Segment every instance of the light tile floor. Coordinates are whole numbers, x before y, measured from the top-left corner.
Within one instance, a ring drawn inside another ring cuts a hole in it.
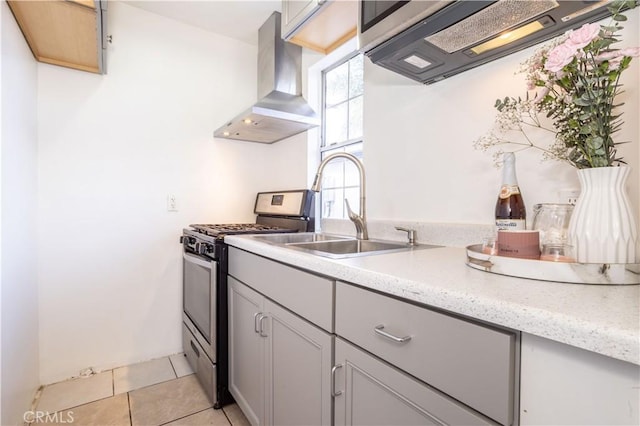
[[[36,412],[47,413],[34,424],[63,425],[135,426],[184,425],[246,426],[250,424],[235,403],[215,411],[182,353],[167,357],[102,372],[87,378],[78,378],[46,386],[43,390],[37,403]]]

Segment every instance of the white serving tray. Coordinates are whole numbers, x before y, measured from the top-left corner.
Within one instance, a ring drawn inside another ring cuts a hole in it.
[[[486,254],[482,252],[482,244],[466,246],[467,256],[466,265],[476,269],[497,274],[539,280],[578,284],[625,285],[635,285],[640,284],[640,264],[587,264],[558,262],[524,259]]]

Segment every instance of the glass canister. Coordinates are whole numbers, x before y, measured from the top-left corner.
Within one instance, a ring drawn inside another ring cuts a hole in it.
[[[541,203],[534,205],[533,230],[538,230],[540,233],[540,243],[541,247],[548,244],[568,244],[568,229],[570,219],[574,206],[570,204]]]

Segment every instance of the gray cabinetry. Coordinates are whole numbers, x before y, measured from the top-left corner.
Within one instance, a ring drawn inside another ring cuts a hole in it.
[[[459,425],[480,425],[493,423],[439,392],[399,370],[337,337],[336,341],[335,398],[335,425],[442,425],[446,424]]]
[[[338,282],[336,286],[336,334],[350,341],[399,368],[502,424],[509,425],[514,422],[514,401],[516,370],[516,334],[482,325],[401,301],[344,283]]]
[[[327,290],[322,286],[327,285],[329,290],[327,321],[326,325],[332,328],[332,316],[333,282],[238,250],[233,250],[230,257],[229,296],[229,373],[230,391],[249,420],[254,425],[312,425],[331,424],[331,403],[330,384],[334,336],[280,305],[278,298],[274,301],[253,289],[260,289],[271,295],[278,294],[280,290],[271,287],[287,288],[294,285],[301,291],[308,287],[311,293],[317,295],[316,284],[322,288],[320,295]],[[297,294],[301,301],[292,301],[286,294],[283,298],[288,305],[298,306],[305,316],[317,317],[317,299],[309,299],[304,303],[302,294]],[[240,277],[247,281],[239,281]]]
[[[230,248],[229,268],[230,391],[253,425],[374,424],[408,425],[413,424],[516,424],[517,333],[489,326],[403,301],[346,283],[309,273],[235,248]]]
[[[231,393],[247,418],[253,426],[263,424],[265,405],[264,394],[265,390],[264,357],[264,339],[256,332],[258,315],[263,309],[263,296],[229,277],[228,281],[229,317],[229,388]]]
[[[268,388],[266,394],[266,424],[277,425],[331,425],[331,411],[330,376],[334,337],[312,325],[267,299],[264,304],[268,319],[264,333],[268,335],[266,353],[266,381]]]

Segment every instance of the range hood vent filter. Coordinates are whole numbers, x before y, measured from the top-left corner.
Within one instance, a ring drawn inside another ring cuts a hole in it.
[[[449,53],[455,52],[472,46],[483,40],[494,37],[507,30],[558,7],[557,1],[541,0],[537,1],[505,0],[494,4],[448,28],[435,34],[425,38],[426,41]]]

